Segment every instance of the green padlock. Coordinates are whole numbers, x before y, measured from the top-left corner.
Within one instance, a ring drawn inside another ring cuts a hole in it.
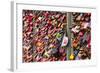
[[[57,33],[56,36],[56,38],[61,38],[61,34],[59,33]]]

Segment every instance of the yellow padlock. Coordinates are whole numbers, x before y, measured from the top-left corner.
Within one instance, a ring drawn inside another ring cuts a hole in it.
[[[71,59],[69,60],[74,60],[74,55],[72,53],[69,58]]]

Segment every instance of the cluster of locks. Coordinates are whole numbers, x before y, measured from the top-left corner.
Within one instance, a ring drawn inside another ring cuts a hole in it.
[[[23,61],[26,62],[30,62],[47,61],[53,61],[62,60],[66,60],[66,51],[63,47],[64,44],[62,43],[65,32],[64,30],[65,30],[67,22],[66,13],[59,12],[47,11],[36,11],[26,10],[24,11],[23,12]],[[67,43],[65,40],[65,44]]]
[[[23,52],[23,62],[37,62],[54,61],[65,61],[70,59],[71,60],[82,59],[86,59],[86,58],[90,59],[91,53],[90,48],[91,50],[90,42],[91,38],[90,33],[91,28],[90,25],[90,18],[91,14],[89,13],[70,13],[72,16],[73,23],[69,28],[72,31],[68,33],[70,33],[74,36],[70,37],[72,38],[72,42],[73,43],[69,44],[69,38],[67,32],[68,27],[67,29],[68,14],[67,14],[68,12],[49,11],[32,10],[23,10],[22,16],[23,24],[23,38],[22,36],[23,42],[22,48]],[[68,48],[67,46],[68,44],[72,46],[69,48],[73,49],[73,50],[70,55],[71,56],[66,55],[68,54],[67,52]]]
[[[74,52],[74,57],[72,58],[79,59],[90,59],[91,57],[91,13],[73,13],[75,12],[72,13],[73,19],[73,23],[71,29],[73,35],[72,38],[72,47],[74,51],[73,54]]]

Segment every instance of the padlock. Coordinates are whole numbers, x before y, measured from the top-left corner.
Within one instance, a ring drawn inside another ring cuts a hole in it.
[[[59,33],[57,33],[56,36],[57,39],[61,38],[61,34]]]
[[[81,37],[84,35],[82,31],[81,32],[80,31],[78,35]]]
[[[79,45],[79,40],[78,39],[74,39],[72,42],[72,47],[75,48]]]
[[[74,33],[78,33],[80,30],[80,26],[76,26],[74,27],[70,30]]]
[[[70,60],[74,60],[74,54],[71,54],[69,58]]]

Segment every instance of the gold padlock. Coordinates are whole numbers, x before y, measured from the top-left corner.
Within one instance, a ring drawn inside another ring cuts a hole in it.
[[[71,59],[69,60],[74,60],[74,55],[72,53],[69,58]]]

